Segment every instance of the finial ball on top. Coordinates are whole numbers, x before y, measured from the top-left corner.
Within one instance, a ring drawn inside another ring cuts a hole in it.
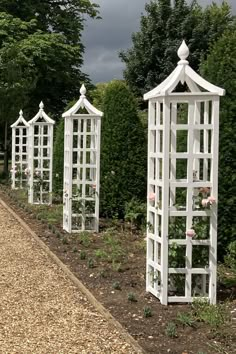
[[[189,55],[189,49],[184,40],[183,41],[180,47],[179,48],[177,53],[180,59],[182,60],[186,60]]]
[[[84,84],[83,83],[80,90],[80,94],[84,96],[85,96],[86,92],[86,89]]]

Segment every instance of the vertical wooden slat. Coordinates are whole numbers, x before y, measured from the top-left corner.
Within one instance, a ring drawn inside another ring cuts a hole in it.
[[[216,303],[217,277],[216,268],[217,270],[217,213],[218,191],[218,161],[219,139],[219,97],[216,97],[212,102],[212,123],[213,127],[211,147],[212,154],[211,173],[211,178],[212,188],[211,195],[216,198],[216,204],[211,205],[211,211],[212,211],[211,215],[210,238],[209,266],[211,272],[210,276],[209,293],[210,302],[214,304]]]
[[[162,240],[161,259],[162,259],[161,266],[161,297],[160,299],[162,304],[167,305],[168,297],[168,234],[169,212],[169,173],[170,167],[169,159],[170,135],[170,101],[167,96],[163,101],[163,130],[164,134],[163,145],[163,168],[162,191],[162,217],[161,236]]]

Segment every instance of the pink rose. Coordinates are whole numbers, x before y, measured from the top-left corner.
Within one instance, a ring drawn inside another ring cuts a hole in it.
[[[152,193],[149,193],[148,197],[149,201],[155,201],[155,193],[151,192]]]
[[[186,236],[190,237],[194,237],[196,234],[194,230],[192,229],[190,229],[186,231]]]
[[[216,203],[216,201],[215,197],[211,196],[209,196],[208,199],[208,201],[211,205]]]
[[[201,203],[203,207],[207,207],[209,202],[209,200],[207,199],[202,199]]]

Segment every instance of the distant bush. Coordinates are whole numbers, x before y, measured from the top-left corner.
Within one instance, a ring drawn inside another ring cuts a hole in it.
[[[53,164],[53,193],[57,195],[61,195],[62,197],[63,186],[63,182],[64,160],[64,119],[61,119],[57,126],[56,131],[55,141],[54,144],[54,151],[53,155],[54,157]]]
[[[144,200],[146,193],[146,156],[147,142],[143,126],[138,115],[137,102],[124,82],[118,81],[113,81],[106,86],[103,101],[103,106],[104,116],[102,120],[101,151],[101,194],[100,198],[101,206],[101,213],[106,216],[118,215],[119,217],[123,217],[125,212],[125,204],[130,201],[135,197],[140,200]]]
[[[227,252],[228,250],[227,254],[224,259],[226,264],[227,265],[231,268],[236,271],[236,241],[233,241],[228,245]]]

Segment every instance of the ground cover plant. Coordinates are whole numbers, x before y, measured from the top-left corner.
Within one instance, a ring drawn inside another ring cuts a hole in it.
[[[203,353],[209,354],[228,353],[233,353],[235,349],[236,338],[235,333],[236,301],[236,272],[225,263],[219,266],[218,305],[213,306],[199,300],[190,305],[171,304],[167,307],[160,305],[159,301],[145,291],[145,261],[146,257],[145,242],[145,234],[140,226],[135,226],[131,221],[123,222],[115,218],[111,219],[101,219],[100,234],[92,234],[85,232],[78,234],[67,234],[61,228],[62,204],[36,206],[27,204],[26,192],[18,190],[13,192],[8,187],[1,185],[0,195],[35,231],[39,236],[50,248],[74,273],[96,297],[120,322],[148,353],[196,354]],[[234,254],[230,247],[226,259],[230,259]]]

